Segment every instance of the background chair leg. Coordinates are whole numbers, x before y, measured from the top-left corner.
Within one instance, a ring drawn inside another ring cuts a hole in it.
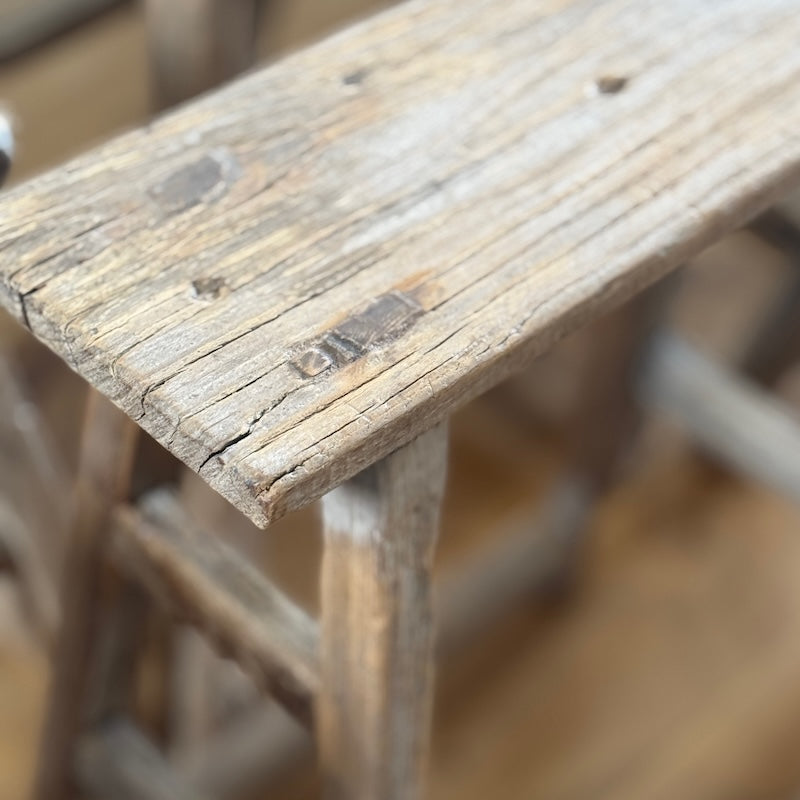
[[[422,796],[428,746],[433,689],[433,639],[431,570],[445,480],[447,440],[445,426],[437,427],[323,498],[325,549],[322,568],[321,689],[317,710],[318,739],[327,798],[339,800],[411,800]]]
[[[47,648],[51,648],[59,618],[58,593],[68,521],[71,515],[71,488],[60,455],[35,404],[30,401],[14,366],[4,354],[0,354],[0,466],[7,495],[0,504],[0,546],[8,561],[8,567],[15,572],[26,613],[38,637]]]
[[[168,108],[227,81],[252,65],[255,57],[256,36],[258,29],[259,0],[146,0],[146,10],[150,51],[153,100],[157,108]]]
[[[754,220],[750,228],[770,245],[783,252],[791,263],[792,273],[767,312],[760,327],[756,332],[741,364],[742,372],[757,383],[768,387],[774,385],[784,373],[800,360],[800,228],[794,222],[773,209]]]
[[[74,749],[86,712],[95,654],[103,548],[112,510],[128,493],[139,429],[129,418],[96,392],[90,391],[76,489],[76,510],[68,539],[61,590],[62,620],[56,643],[48,700],[33,796],[38,800],[60,800],[71,795]]]
[[[632,446],[645,414],[637,397],[637,380],[655,333],[664,321],[665,312],[677,288],[679,274],[662,280],[608,316],[586,355],[587,360],[580,382],[577,412],[570,428],[567,444],[567,470],[557,487],[557,493],[568,499],[570,513],[557,515],[550,546],[550,573],[544,588],[559,592],[569,586],[577,553],[595,503],[614,481]]]

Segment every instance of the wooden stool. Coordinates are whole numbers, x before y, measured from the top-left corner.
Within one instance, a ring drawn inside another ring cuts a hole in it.
[[[513,2],[500,16],[491,2],[439,0],[401,5],[8,193],[0,202],[0,273],[4,306],[98,390],[90,399],[63,595],[63,614],[37,788],[40,799],[66,796],[76,755],[83,781],[110,796],[197,797],[125,720],[140,595],[131,583],[117,586],[116,623],[102,630],[98,602],[103,558],[202,630],[315,731],[329,797],[372,799],[422,797],[432,692],[431,562],[446,465],[446,418],[453,410],[515,372],[576,327],[633,297],[723,235],[748,221],[800,183],[800,56],[795,45],[800,25],[790,1],[651,4],[579,0],[552,8]],[[173,495],[160,491],[125,506],[138,424],[261,527],[322,496],[325,533],[321,620],[311,620],[238,554],[191,524]],[[675,349],[655,359],[661,389],[675,385]]]

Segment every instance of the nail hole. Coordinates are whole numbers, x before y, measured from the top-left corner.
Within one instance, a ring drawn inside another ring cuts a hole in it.
[[[362,68],[343,76],[342,83],[347,86],[358,86],[362,84],[367,75],[367,70]]]
[[[213,278],[203,278],[192,281],[191,286],[192,298],[203,301],[211,301],[219,298],[223,293],[226,287],[223,278],[211,277]]]
[[[623,90],[626,86],[628,82],[628,78],[623,76],[606,75],[600,77],[595,80],[595,87],[597,92],[603,94],[615,94]]]

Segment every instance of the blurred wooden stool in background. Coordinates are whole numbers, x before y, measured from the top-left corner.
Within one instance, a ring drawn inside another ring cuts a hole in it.
[[[233,655],[307,725],[313,720],[331,797],[420,797],[431,696],[430,564],[444,479],[446,439],[442,421],[454,408],[510,375],[571,330],[639,293],[720,236],[756,215],[798,182],[800,154],[792,134],[797,97],[796,23],[787,4],[738,3],[690,14],[688,8],[653,9],[644,25],[637,5],[578,3],[542,16],[520,3],[501,19],[488,4],[406,4],[307,51],[7,195],[0,231],[4,302],[33,333],[262,527],[323,495],[326,544],[320,624],[264,580],[246,558],[191,522],[176,495],[160,490],[127,507],[136,425],[96,393],[91,396],[78,484],[78,511],[69,542],[61,634],[39,782],[41,798],[65,793],[88,708],[93,726],[80,748],[83,779],[117,797],[136,783],[144,796],[196,796],[127,723],[136,627],[119,622],[145,596],[117,585],[117,624],[100,637],[101,568],[108,546],[118,568]],[[613,409],[631,408],[630,376],[652,314],[635,305],[598,371]],[[576,474],[599,492],[630,426],[630,412],[611,424],[603,413],[576,437]],[[693,371],[658,347],[647,373],[659,399]],[[614,17],[616,36],[597,43],[595,15]],[[688,49],[680,32],[689,21],[707,36]],[[528,36],[537,42],[542,61],[530,61]],[[102,637],[108,642],[100,666],[94,666]],[[450,117],[458,110],[462,124],[455,135]]]

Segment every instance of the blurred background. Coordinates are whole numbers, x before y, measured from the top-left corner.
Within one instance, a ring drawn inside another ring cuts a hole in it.
[[[648,410],[618,479],[593,510],[582,536],[556,573],[546,574],[476,634],[443,648],[438,684],[431,790],[434,800],[482,798],[498,792],[508,800],[765,800],[800,796],[800,508],[768,489],[739,478],[700,453],[679,427]],[[14,119],[19,151],[10,182],[19,182],[150,118],[154,108],[143,3],[114,0],[0,0],[0,102]],[[580,378],[591,365],[591,342],[615,322],[606,318],[562,343],[526,373],[464,409],[454,421],[444,532],[437,565],[443,581],[465,566],[490,562],[492,549],[504,533],[535,525],[541,502],[565,471],[570,427],[580,400]],[[218,736],[235,716],[252,720],[230,739],[230,771],[247,748],[264,748],[262,792],[243,786],[239,796],[286,798],[318,797],[313,755],[303,734],[258,696],[236,669],[219,663],[189,631],[178,631],[181,657],[208,662],[205,687],[214,687],[219,697],[187,692],[142,668],[141,708],[154,737],[171,741],[173,758],[191,773],[204,775],[199,734]],[[24,470],[42,452],[54,486],[67,484],[75,463],[84,392],[78,379],[4,315],[0,320],[0,444],[0,488],[14,500],[0,500],[0,524],[42,525],[50,512],[54,551],[58,550],[60,496],[26,504]],[[793,269],[784,255],[747,231],[724,240],[686,269],[669,309],[669,322],[705,353],[726,364],[738,361],[765,310],[781,295]],[[0,574],[0,799],[27,797],[48,673],[46,636],[31,623],[31,603],[50,604],[53,598],[27,598],[11,575]],[[256,531],[233,511],[216,503],[213,517],[228,538],[257,557],[272,578],[309,608],[315,610],[319,541],[315,509],[284,519],[268,534]],[[272,60],[384,5],[374,0],[271,0],[258,23],[258,61]],[[178,469],[153,443],[144,443],[141,456],[149,480],[174,479]],[[774,389],[793,409],[800,407],[800,370],[788,370]],[[213,502],[199,482],[193,488],[200,505]],[[551,547],[542,535],[542,561]]]

